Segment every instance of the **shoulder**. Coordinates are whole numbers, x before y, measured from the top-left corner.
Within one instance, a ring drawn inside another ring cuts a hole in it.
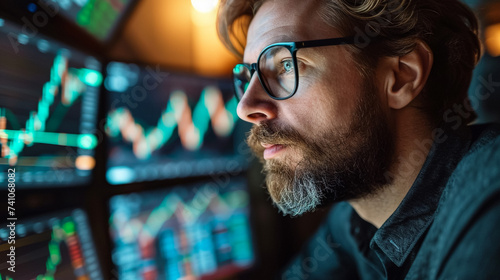
[[[472,171],[476,170],[480,166],[484,166],[488,162],[495,159],[494,156],[498,156],[498,154],[500,147],[500,124],[493,123],[495,124],[485,124],[472,126],[470,127],[472,134],[472,142],[468,153],[464,157],[461,162],[461,165],[466,165],[466,167],[471,167]]]
[[[490,200],[499,200],[495,194],[500,193],[500,125],[496,124],[471,127],[473,136],[469,151],[465,155],[459,163],[450,178],[443,192],[436,215],[436,221],[445,220],[448,226],[455,231],[469,222],[481,207]]]
[[[460,209],[478,207],[482,202],[500,189],[500,124],[487,124],[471,127],[472,135],[472,141],[469,150],[461,160],[452,174],[443,193],[437,213],[445,209],[454,212]],[[470,200],[471,204],[463,203]]]
[[[420,260],[417,256],[416,262],[422,265],[421,270],[425,270],[425,276],[431,279],[447,277],[454,275],[460,276],[456,279],[463,279],[464,276],[456,273],[475,273],[479,275],[483,273],[499,272],[500,262],[500,230],[500,124],[490,124],[471,127],[472,135],[472,140],[469,150],[461,160],[452,174],[443,192],[431,227],[422,246]],[[480,272],[474,264],[487,266]],[[496,239],[494,243],[490,242],[492,238]]]

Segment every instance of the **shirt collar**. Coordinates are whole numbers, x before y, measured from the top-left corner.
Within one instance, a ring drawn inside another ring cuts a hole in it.
[[[374,233],[369,245],[370,249],[374,249],[375,245],[395,264],[399,267],[401,267],[433,220],[442,192],[451,174],[460,160],[468,150],[470,143],[470,133],[468,128],[454,128],[446,124],[444,124],[434,130],[434,141],[426,159],[415,181],[407,194],[397,209],[381,227]]]

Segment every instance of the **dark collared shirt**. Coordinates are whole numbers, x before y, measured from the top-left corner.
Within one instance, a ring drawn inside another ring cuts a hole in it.
[[[413,185],[397,209],[379,229],[360,218],[350,205],[345,202],[336,205],[318,231],[283,273],[281,279],[293,280],[308,279],[500,279],[500,125],[484,125],[461,128],[444,125],[434,131],[434,141],[418,143],[424,150],[426,145],[432,146],[421,170]],[[413,156],[418,157],[418,150]]]

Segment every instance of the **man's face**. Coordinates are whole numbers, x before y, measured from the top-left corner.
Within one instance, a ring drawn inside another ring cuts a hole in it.
[[[371,194],[385,183],[384,172],[390,164],[393,142],[377,88],[371,79],[363,79],[353,63],[351,55],[345,46],[316,47],[297,51],[299,67],[299,86],[293,98],[279,101],[268,96],[255,74],[238,106],[238,115],[244,120],[255,124],[247,141],[255,153],[264,163],[267,187],[275,203],[284,214],[299,215],[329,202],[358,198]],[[247,44],[244,55],[244,63],[255,63],[262,49],[271,43],[342,37],[338,32],[323,22],[318,15],[315,1],[278,0],[265,2],[252,21],[248,31]]]

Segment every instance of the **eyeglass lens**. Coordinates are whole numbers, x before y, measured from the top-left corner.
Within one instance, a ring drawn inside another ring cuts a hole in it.
[[[260,79],[267,93],[273,97],[278,98],[286,98],[290,96],[294,93],[297,82],[296,81],[296,70],[292,55],[289,49],[283,46],[274,46],[267,49],[260,55],[258,63],[258,71],[260,75]],[[236,94],[238,99],[241,99],[248,86],[252,76],[251,70],[247,66],[240,64],[233,69],[234,82]]]

